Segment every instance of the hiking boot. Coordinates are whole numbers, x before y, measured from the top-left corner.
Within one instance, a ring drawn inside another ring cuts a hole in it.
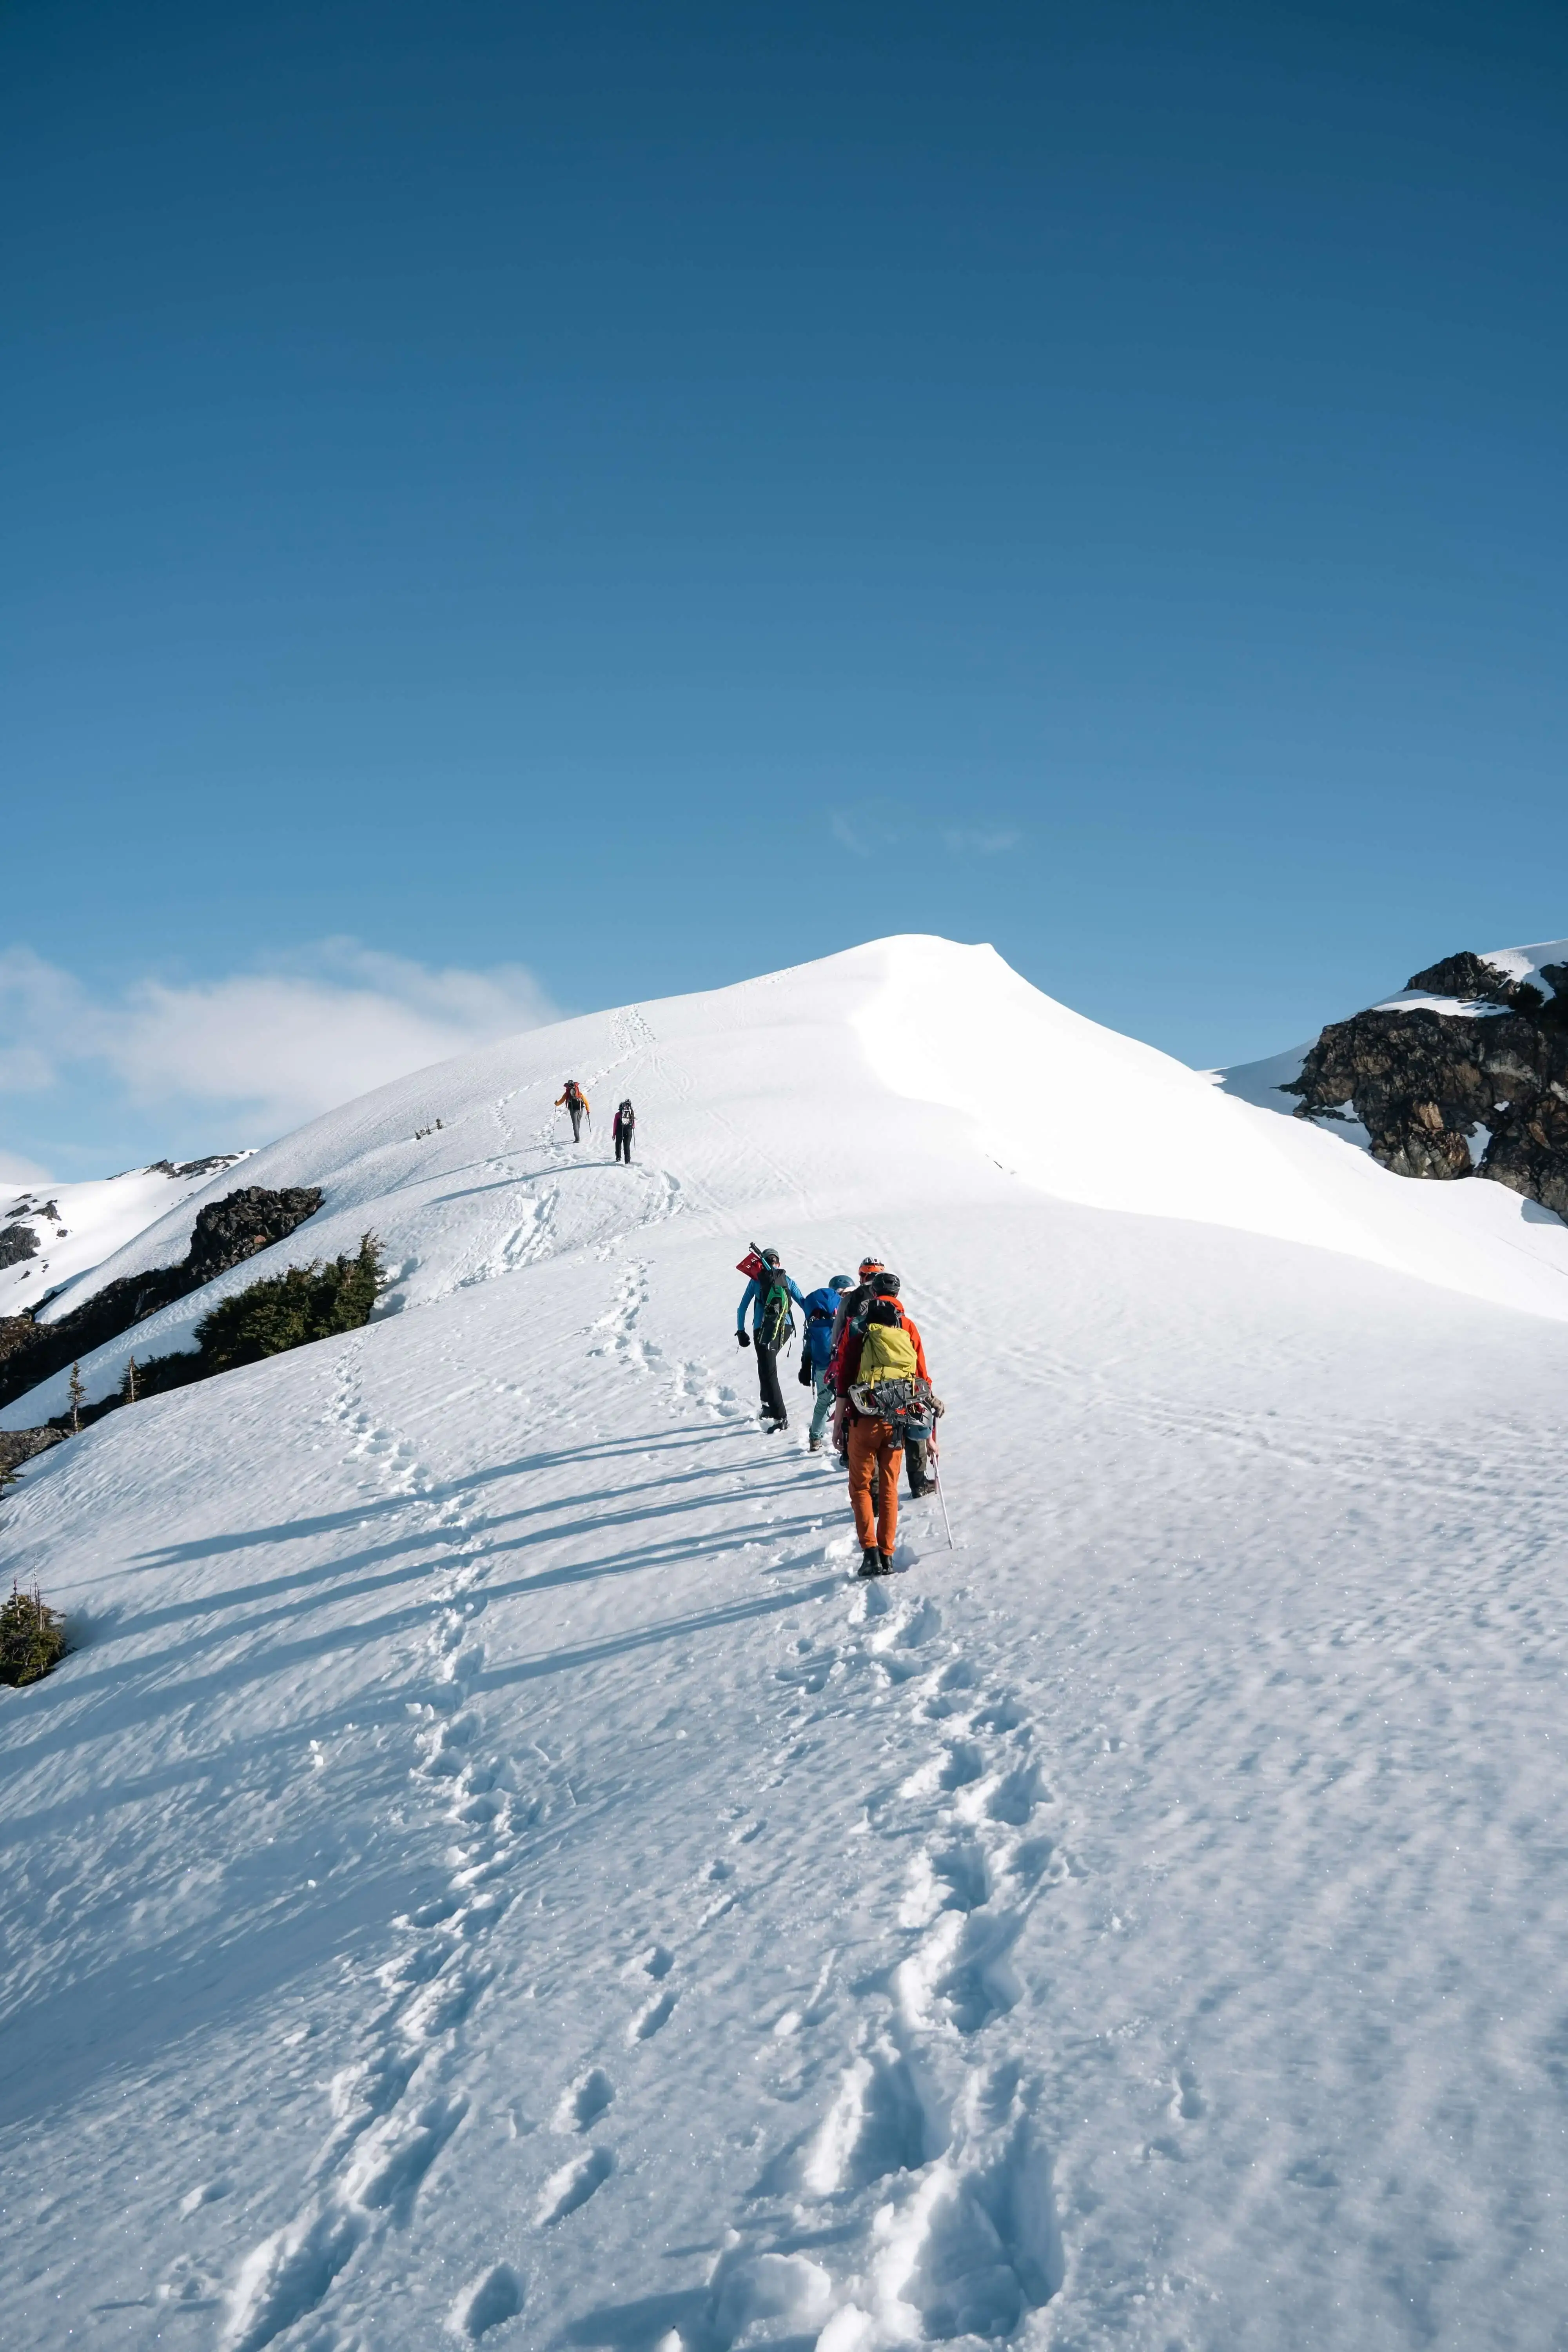
[[[864,1548],[858,1575],[863,1579],[879,1575],[884,1572],[880,1563],[882,1557],[877,1548]]]
[[[808,1451],[814,1453],[822,1451],[822,1441],[819,1436],[812,1435],[808,1437]]]
[[[882,1575],[889,1575],[893,1573],[893,1553],[879,1551],[877,1556],[879,1562],[878,1572]]]

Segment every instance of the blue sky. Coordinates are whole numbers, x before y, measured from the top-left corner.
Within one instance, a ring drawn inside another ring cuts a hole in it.
[[[1291,1042],[1446,951],[1568,931],[1563,383],[1568,380],[1568,17],[1560,7],[1365,5],[687,5],[328,0],[141,7],[22,0],[0,16],[0,455],[5,922],[0,937],[0,1150],[62,1175],[227,1142],[498,1022],[720,984],[899,929],[989,940],[1040,987],[1191,1060],[1242,1059]]]

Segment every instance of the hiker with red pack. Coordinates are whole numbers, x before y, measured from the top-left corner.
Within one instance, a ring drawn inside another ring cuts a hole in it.
[[[756,1355],[761,1401],[761,1419],[764,1429],[776,1432],[786,1428],[788,1417],[778,1380],[777,1357],[795,1331],[792,1303],[805,1308],[804,1297],[783,1267],[777,1249],[758,1250],[754,1245],[737,1267],[749,1278],[737,1312],[737,1340],[742,1349],[752,1345]],[[752,1329],[749,1337],[745,1326],[748,1308],[752,1311]]]
[[[920,1332],[898,1303],[899,1277],[884,1271],[869,1277],[867,1304],[847,1318],[833,1367],[835,1384],[845,1407],[850,1498],[862,1550],[859,1576],[869,1577],[891,1573],[898,1523],[898,1478],[900,1457],[912,1431],[928,1432],[942,1407],[933,1393]]]

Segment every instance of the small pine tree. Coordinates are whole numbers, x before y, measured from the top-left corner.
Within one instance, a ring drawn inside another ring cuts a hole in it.
[[[79,1433],[80,1423],[79,1419],[80,1408],[85,1400],[85,1388],[80,1377],[79,1362],[73,1362],[68,1393],[71,1411],[73,1433]]]
[[[64,1616],[44,1601],[39,1589],[22,1592],[14,1581],[11,1597],[0,1606],[0,1682],[13,1686],[26,1685],[46,1675],[65,1654],[67,1646]]]
[[[133,1353],[129,1357],[126,1376],[127,1401],[132,1404],[137,1401],[137,1370],[135,1357]]]

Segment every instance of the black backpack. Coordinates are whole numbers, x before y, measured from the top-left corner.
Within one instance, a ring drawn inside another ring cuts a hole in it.
[[[777,1352],[794,1334],[793,1302],[784,1270],[764,1263],[763,1272],[756,1278],[760,1294],[754,1328],[758,1345]]]

